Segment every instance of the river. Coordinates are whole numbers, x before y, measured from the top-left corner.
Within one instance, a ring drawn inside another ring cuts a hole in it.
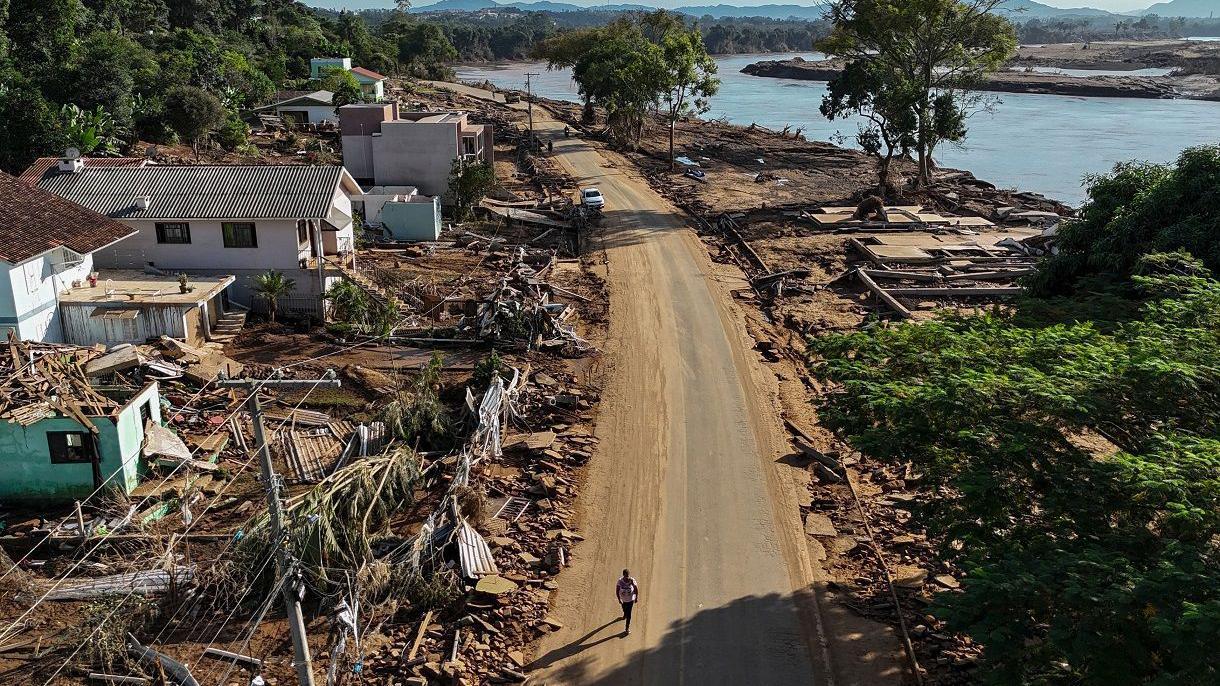
[[[1004,187],[1036,192],[1077,205],[1085,198],[1084,176],[1108,171],[1116,162],[1128,160],[1172,161],[1182,149],[1202,143],[1220,143],[1220,102],[1115,98],[1088,98],[1050,95],[1002,94],[992,111],[976,112],[969,121],[969,136],[962,146],[942,145],[937,154],[939,164],[970,170],[978,177]],[[837,141],[855,136],[857,128],[855,120],[828,122],[817,110],[827,87],[821,82],[755,77],[740,73],[741,67],[762,59],[786,59],[795,55],[735,55],[716,58],[722,85],[704,118],[723,118],[737,125],[755,123],[770,128],[801,127],[808,138]],[[532,79],[534,93],[547,98],[575,101],[578,97],[568,71],[547,71],[542,62],[460,66],[456,72],[462,81],[490,81],[501,87],[524,89],[526,71],[540,74]],[[819,59],[818,55],[808,54],[805,59]]]

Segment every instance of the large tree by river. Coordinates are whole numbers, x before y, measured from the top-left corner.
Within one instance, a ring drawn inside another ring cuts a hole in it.
[[[828,13],[833,23],[831,35],[819,43],[819,48],[827,54],[869,64],[868,72],[893,92],[912,92],[916,122],[915,149],[918,155],[920,185],[927,183],[935,147],[943,141],[959,141],[966,136],[968,114],[988,101],[970,89],[984,76],[999,69],[1016,49],[1016,33],[1013,24],[992,12],[1002,0],[835,0]]]

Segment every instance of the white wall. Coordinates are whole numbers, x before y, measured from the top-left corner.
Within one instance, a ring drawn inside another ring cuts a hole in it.
[[[131,268],[142,269],[148,262],[165,271],[197,269],[296,269],[301,259],[309,256],[308,243],[298,245],[295,219],[255,220],[257,248],[226,248],[223,241],[222,220],[190,220],[191,244],[157,244],[155,221],[139,219],[120,219],[126,224],[138,230],[137,234],[97,254],[97,264],[104,268]]]
[[[6,269],[0,291],[5,297],[0,305],[0,327],[16,329],[18,336],[24,340],[62,342],[62,328],[57,303],[58,294],[69,288],[73,281],[84,281],[94,267],[93,255],[79,255],[68,250],[58,249],[30,259],[19,265],[0,264],[0,269]],[[79,264],[61,269],[60,273],[55,273],[56,265],[63,264],[65,260],[80,260]]]
[[[287,114],[293,117],[297,123],[319,123],[325,121],[338,122],[338,117],[335,107],[328,105],[294,106],[276,107],[277,114],[282,115]],[[299,113],[304,111],[308,116],[307,122],[302,122]]]

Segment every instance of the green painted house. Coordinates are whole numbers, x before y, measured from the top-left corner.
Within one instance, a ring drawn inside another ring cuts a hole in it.
[[[98,488],[114,489],[129,495],[136,486],[143,470],[141,457],[146,421],[161,422],[160,396],[157,382],[152,382],[135,392],[98,387],[98,392],[113,402],[105,415],[84,414],[90,425],[57,410],[47,403],[34,403],[25,407],[17,419],[0,420],[0,502],[38,502],[72,500],[86,497]]]

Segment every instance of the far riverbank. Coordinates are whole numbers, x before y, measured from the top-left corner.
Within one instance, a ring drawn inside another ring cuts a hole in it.
[[[968,170],[1003,187],[1034,191],[1075,205],[1084,200],[1083,176],[1108,171],[1116,162],[1137,159],[1158,162],[1171,161],[1185,147],[1220,140],[1220,103],[1201,101],[1071,97],[1054,95],[1004,94],[994,112],[979,113],[970,119],[970,135],[962,147],[944,145],[937,155],[940,165]],[[763,79],[739,73],[744,66],[758,60],[760,55],[741,55],[716,58],[722,85],[703,117],[748,126],[753,123],[775,130],[799,128],[808,139],[852,143],[859,121],[854,119],[827,121],[818,111],[826,83],[785,79]],[[457,67],[458,78],[465,81],[489,81],[502,88],[524,90],[527,71],[540,74],[530,79],[535,93],[546,98],[575,102],[580,100],[569,70],[548,71],[544,62],[521,62]],[[818,53],[804,53],[806,60],[823,59]]]

